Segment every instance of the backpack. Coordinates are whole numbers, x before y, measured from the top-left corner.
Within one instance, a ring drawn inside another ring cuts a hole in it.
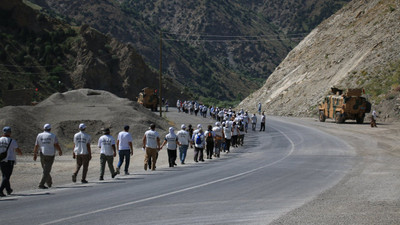
[[[206,142],[209,143],[213,142],[213,136],[211,132],[208,132],[208,134],[206,138]]]
[[[201,145],[202,143],[202,138],[200,137],[202,137],[201,133],[197,133],[195,137],[195,144],[197,145]]]

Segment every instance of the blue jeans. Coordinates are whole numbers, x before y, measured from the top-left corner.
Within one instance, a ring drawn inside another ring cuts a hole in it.
[[[181,145],[179,148],[179,156],[181,163],[184,163],[185,160],[188,147],[188,145]]]
[[[118,168],[120,168],[124,161],[124,157],[126,159],[125,166],[125,170],[123,171],[128,172],[129,165],[130,161],[130,151],[129,149],[127,150],[119,150],[118,155],[119,153],[119,161],[117,165]]]

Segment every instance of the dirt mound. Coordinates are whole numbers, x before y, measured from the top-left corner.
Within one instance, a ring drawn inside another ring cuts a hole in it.
[[[71,151],[73,146],[72,140],[74,135],[78,130],[78,125],[84,122],[87,126],[87,131],[92,137],[92,144],[96,144],[102,127],[110,127],[113,136],[116,137],[119,131],[121,131],[124,125],[130,125],[135,145],[139,145],[143,134],[148,128],[150,123],[156,123],[160,132],[167,131],[168,127],[168,123],[164,120],[138,104],[105,91],[86,89],[80,89],[63,93],[58,93],[54,94],[36,106],[22,106],[15,107],[9,106],[0,109],[0,126],[11,126],[13,130],[13,136],[18,142],[24,152],[32,152],[37,134],[42,131],[42,127],[46,123],[52,124],[52,132],[57,135],[64,150]]]

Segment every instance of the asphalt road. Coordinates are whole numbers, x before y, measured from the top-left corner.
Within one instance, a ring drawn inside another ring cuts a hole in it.
[[[231,153],[225,154],[219,159],[207,160],[203,163],[194,163],[190,158],[187,165],[170,168],[161,168],[156,171],[135,171],[132,176],[118,178],[112,181],[84,184],[77,184],[55,187],[48,191],[35,192],[3,198],[0,202],[0,224],[266,224],[311,200],[340,181],[357,161],[354,149],[340,139],[305,125],[300,125],[277,118],[268,118],[266,132],[249,132],[245,138],[245,146],[233,149]]]

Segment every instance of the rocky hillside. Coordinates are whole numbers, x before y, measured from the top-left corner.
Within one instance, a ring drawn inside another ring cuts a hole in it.
[[[295,47],[274,71],[262,88],[252,94],[240,103],[239,107],[247,107],[255,110],[258,102],[263,103],[263,108],[268,114],[281,115],[308,116],[317,116],[317,105],[333,86],[341,88],[364,87],[368,98],[373,104],[373,108],[377,110],[383,119],[399,118],[400,64],[400,3],[396,0],[365,0],[361,1],[355,0],[348,4],[342,9],[318,26],[302,41]]]
[[[159,62],[159,32],[163,30],[164,54],[164,71],[169,78],[175,82],[186,87],[186,91],[190,91],[202,99],[227,100],[241,99],[259,87],[292,48],[316,25],[335,11],[340,8],[348,1],[320,0],[307,0],[299,2],[294,0],[276,1],[263,0],[251,1],[211,1],[207,0],[195,1],[173,1],[151,0],[147,1],[115,0],[102,1],[98,0],[84,0],[80,1],[64,0],[31,0],[44,8],[49,14],[60,16],[71,23],[80,24],[89,24],[104,33],[108,33],[122,41],[131,43],[152,67],[158,68]]]
[[[158,73],[151,70],[131,45],[122,43],[111,37],[103,34],[87,25],[79,26],[72,26],[42,13],[30,6],[26,5],[20,0],[11,1],[0,0],[0,13],[1,17],[0,24],[0,90],[24,89],[26,88],[37,89],[35,100],[39,101],[55,92],[62,92],[70,89],[87,88],[107,90],[121,97],[126,97],[134,100],[144,86],[158,87]],[[166,85],[172,87],[165,92],[167,96],[181,96],[180,88],[166,80]]]

